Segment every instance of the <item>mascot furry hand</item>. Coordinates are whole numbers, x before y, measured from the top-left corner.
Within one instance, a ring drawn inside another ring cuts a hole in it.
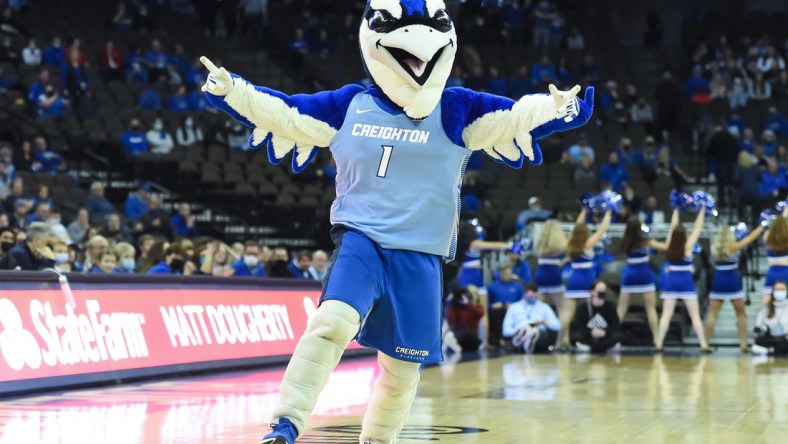
[[[348,85],[336,90],[307,95],[287,95],[271,89],[254,85],[240,77],[216,66],[205,57],[201,59],[211,74],[203,88],[209,102],[254,129],[249,144],[254,147],[266,146],[270,162],[277,164],[293,149],[292,167],[295,172],[301,172],[316,154],[319,147],[328,147],[351,113],[361,114],[367,110],[348,108],[358,94],[370,94],[377,105],[391,114],[404,114],[413,121],[424,120],[439,109],[444,132],[454,144],[472,151],[481,150],[495,160],[519,169],[526,158],[532,164],[542,164],[542,155],[536,141],[557,131],[563,131],[582,126],[590,119],[593,109],[593,87],[588,87],[583,101],[576,97],[580,87],[562,93],[550,84],[550,94],[529,95],[516,100],[457,87],[445,88],[457,50],[456,30],[442,0],[368,0],[359,35],[363,61],[373,83],[369,90],[357,85]],[[374,131],[368,137],[380,136],[381,141],[392,140],[391,135]]]

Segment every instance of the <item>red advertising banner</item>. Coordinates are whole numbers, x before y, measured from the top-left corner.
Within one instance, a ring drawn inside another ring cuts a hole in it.
[[[138,288],[84,289],[63,292],[56,288],[43,290],[0,290],[0,382],[14,381],[215,361],[289,355],[305,330],[309,318],[315,311],[320,292],[315,289],[268,290],[262,289],[202,289],[198,287],[157,289]]]

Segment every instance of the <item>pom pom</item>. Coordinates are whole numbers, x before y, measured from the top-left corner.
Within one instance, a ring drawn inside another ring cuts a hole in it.
[[[591,207],[591,200],[594,196],[590,193],[586,192],[586,193],[582,194],[579,200],[582,209],[584,209],[588,211],[594,211]]]
[[[736,225],[731,227],[731,229],[733,232],[734,236],[737,241],[741,241],[745,237],[746,237],[749,231],[746,223],[741,222]]]
[[[759,221],[760,225],[765,226],[763,227],[769,228],[774,220],[777,216],[774,210],[768,209],[761,212]]]
[[[673,190],[671,193],[670,200],[672,208],[677,209],[680,211],[685,211],[691,208],[694,208],[694,204],[693,197],[686,193],[682,192],[678,190]]]
[[[525,255],[528,251],[532,251],[533,243],[528,237],[524,237],[517,240],[515,240],[510,248],[510,251],[516,254],[521,255]]]
[[[647,238],[651,235],[650,234],[651,229],[645,224],[641,224],[641,230],[644,237]]]
[[[702,252],[702,248],[700,243],[699,242],[694,245],[692,252],[693,255],[697,255],[701,253]]]
[[[581,200],[581,205],[587,210],[594,213],[598,213],[611,211],[617,214],[621,214],[623,210],[623,197],[619,194],[609,190],[607,190],[600,194],[594,196],[589,193],[584,194]]]
[[[481,225],[478,218],[473,218],[468,221],[468,223],[474,227],[476,231],[478,240],[484,240],[486,236],[486,230]]]
[[[705,204],[706,212],[706,216],[717,216],[718,214],[715,208],[716,203],[714,198],[706,192],[701,191],[697,191],[693,193],[692,198],[696,210],[700,211]]]
[[[600,240],[594,247],[594,254],[597,256],[601,256],[605,254],[607,250],[611,243],[611,240],[608,234],[604,234],[600,239]]]

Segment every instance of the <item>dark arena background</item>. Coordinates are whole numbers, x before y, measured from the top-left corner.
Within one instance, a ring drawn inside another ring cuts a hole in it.
[[[539,139],[545,163],[512,169],[475,150],[462,180],[457,259],[444,265],[443,363],[422,366],[417,395],[398,443],[484,443],[778,443],[788,436],[788,316],[784,275],[788,278],[788,2],[772,0],[444,0],[458,34],[458,52],[447,84],[515,99],[549,90],[596,87],[594,115],[584,127]],[[355,84],[370,86],[359,47],[359,30],[366,0],[0,0],[0,444],[134,444],[257,443],[267,431],[286,365],[320,302],[321,284],[333,263],[330,214],[338,171],[330,151],[322,148],[302,173],[293,174],[290,154],[279,165],[270,163],[267,150],[249,148],[251,130],[210,105],[201,90],[208,76],[201,55],[254,83],[289,94],[309,94]],[[356,443],[379,369],[373,351],[352,342],[321,396],[301,443]],[[588,268],[600,282],[582,299],[568,299],[562,288],[577,270]],[[679,225],[698,243],[683,263],[664,250]],[[696,289],[673,300],[671,273],[690,271]],[[628,266],[637,266],[656,284],[656,292],[625,283]],[[544,266],[553,266],[560,280],[557,293],[539,282]],[[578,226],[588,227],[594,245],[577,243]],[[719,284],[723,271],[742,282]],[[734,288],[720,298],[718,286]]]

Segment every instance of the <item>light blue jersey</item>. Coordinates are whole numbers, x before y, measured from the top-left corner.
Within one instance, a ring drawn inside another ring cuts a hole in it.
[[[416,251],[453,259],[455,253],[460,204],[460,186],[470,151],[453,143],[443,129],[440,106],[423,121],[413,121],[404,114],[393,115],[382,108],[369,93],[363,92],[355,96],[350,105],[343,125],[332,141],[330,148],[337,165],[336,185],[337,196],[331,208],[331,224],[340,224],[360,231],[383,248]]]

